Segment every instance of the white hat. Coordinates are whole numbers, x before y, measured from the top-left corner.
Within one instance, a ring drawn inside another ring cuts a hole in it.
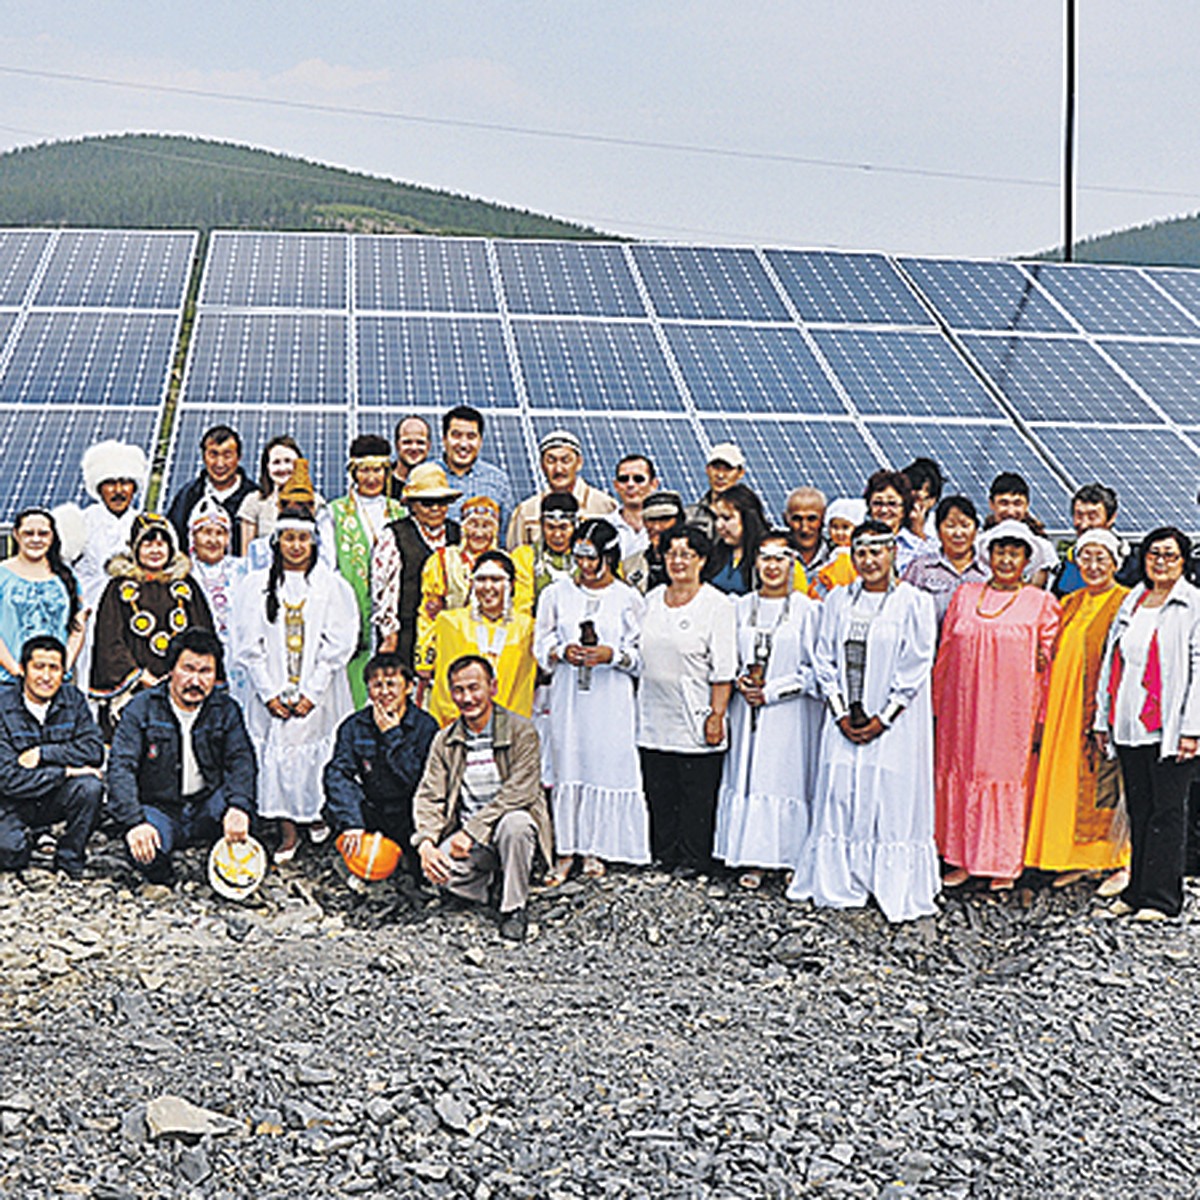
[[[556,428],[545,434],[539,442],[539,456],[544,454],[551,449],[561,447],[567,447],[573,449],[582,456],[583,452],[582,444],[578,436],[568,429]]]
[[[140,490],[144,488],[148,471],[148,463],[145,453],[140,447],[113,439],[109,439],[90,446],[80,459],[86,492],[95,500],[100,500],[99,488],[102,483],[120,479],[131,479]]]
[[[208,863],[209,882],[215,892],[225,898],[243,902],[255,893],[265,877],[267,869],[267,857],[263,846],[255,838],[247,836],[245,840],[234,843],[223,837],[214,844],[210,852]]]
[[[1028,548],[1028,556],[1031,562],[1039,555],[1039,539],[1024,522],[1011,518],[1002,520],[982,534],[979,539],[980,552],[985,559],[989,555],[991,546],[998,540],[1013,540],[1021,542]]]
[[[1074,557],[1077,563],[1079,551],[1089,545],[1099,545],[1108,551],[1116,565],[1120,566],[1128,551],[1124,543],[1110,529],[1098,527],[1086,530],[1078,539],[1074,548]]]
[[[718,462],[723,462],[734,468],[745,466],[745,457],[737,445],[731,442],[724,442],[713,446],[705,462],[709,465]]]
[[[867,509],[865,500],[858,498],[838,498],[831,502],[825,512],[825,520],[826,526],[835,519],[847,521],[855,528],[866,519]]]

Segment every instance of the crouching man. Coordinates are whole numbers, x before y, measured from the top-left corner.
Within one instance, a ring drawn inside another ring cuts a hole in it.
[[[173,850],[184,845],[213,842],[223,835],[234,843],[247,838],[256,802],[256,761],[238,705],[217,683],[224,678],[222,646],[214,632],[192,627],[173,637],[166,657],[167,675],[159,684],[137,695],[124,709],[111,748],[107,777],[109,811],[123,829],[134,865],[150,882],[168,884],[174,882]]]
[[[427,880],[464,899],[483,903],[495,872],[501,872],[500,935],[508,940],[523,941],[527,931],[526,905],[535,850],[540,846],[546,862],[552,862],[553,849],[549,815],[541,783],[539,742],[532,722],[495,704],[496,677],[489,659],[470,653],[456,659],[447,670],[450,692],[460,716],[436,734],[414,801],[415,832],[412,839]]]
[[[409,700],[415,675],[399,653],[377,653],[363,668],[369,704],[344,720],[338,730],[334,752],[323,773],[325,801],[322,817],[335,834],[345,834],[340,847],[346,856],[358,853],[364,833],[380,832],[403,848],[411,849],[413,831],[413,796],[420,781],[438,725],[435,720]]]
[[[24,870],[32,856],[31,830],[66,820],[66,831],[57,843],[55,867],[75,880],[83,876],[86,843],[97,821],[103,794],[101,775],[104,751],[101,735],[79,690],[64,682],[66,654],[62,641],[46,634],[28,639],[21,650],[21,679],[0,689],[0,869]]]

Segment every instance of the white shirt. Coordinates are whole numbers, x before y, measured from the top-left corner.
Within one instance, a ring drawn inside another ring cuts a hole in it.
[[[623,561],[648,548],[649,542],[648,534],[644,527],[639,530],[635,530],[624,517],[622,510],[618,508],[607,518],[617,530],[620,538],[620,556]]]
[[[24,693],[23,698],[25,707],[32,717],[37,721],[39,725],[44,725],[47,716],[50,703],[49,701],[39,703],[29,699],[28,695]]]
[[[186,798],[199,793],[206,784],[194,752],[192,733],[195,722],[199,714],[199,708],[191,710],[181,709],[172,699],[171,706],[180,725],[181,731],[182,796]]]
[[[1121,637],[1122,672],[1115,705],[1113,727],[1113,739],[1121,745],[1134,746],[1155,744],[1162,739],[1162,730],[1148,731],[1140,716],[1148,693],[1142,683],[1148,662],[1151,643],[1157,628],[1157,620],[1160,609],[1148,609],[1142,604],[1135,611]]]
[[[704,724],[710,709],[710,684],[733,681],[737,672],[737,631],[735,606],[731,599],[708,584],[703,584],[693,600],[677,609],[666,606],[666,585],[655,588],[647,597],[641,644],[643,667],[637,699],[638,744],[644,748],[679,753],[709,753],[726,747],[706,745]]]

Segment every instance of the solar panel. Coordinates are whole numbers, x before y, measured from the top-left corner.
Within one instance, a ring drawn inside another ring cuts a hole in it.
[[[995,418],[1001,415],[997,404],[947,340],[936,332],[874,331],[851,329],[817,329],[812,335],[860,413],[906,416],[978,416]]]
[[[496,242],[496,253],[509,312],[516,314],[549,315],[576,315],[619,318],[645,316],[646,310],[621,246],[594,243]]]
[[[503,327],[499,319],[467,317],[452,320],[440,317],[359,316],[356,322],[358,334],[358,400],[363,406],[383,406],[400,410],[424,407],[448,408],[458,404],[469,404],[479,408],[516,407],[517,398],[504,343]]]
[[[182,397],[188,403],[219,404],[256,403],[345,405],[348,401],[346,372],[347,352],[347,318],[341,315],[310,313],[274,313],[232,314],[201,311],[194,327]]]
[[[946,477],[943,495],[965,494],[984,512],[992,480],[1003,471],[1016,471],[1030,484],[1032,511],[1053,527],[1062,524],[1068,514],[1069,494],[1065,485],[1046,463],[1040,454],[1012,425],[869,421],[867,427],[886,454],[893,469],[901,470],[916,458],[926,455],[938,463]]]
[[[563,408],[576,409],[683,411],[684,404],[656,337],[648,324],[615,324],[514,320],[513,330],[531,409]]]
[[[358,310],[485,313],[498,311],[487,255],[486,243],[480,240],[446,240],[385,236],[364,236],[354,238],[355,300]]]
[[[1079,485],[1096,480],[1115,484],[1119,495],[1118,528],[1144,532],[1163,523],[1176,524],[1186,529],[1195,527],[1197,482],[1200,478],[1200,457],[1176,434],[1166,427],[1137,429],[1096,426],[1040,424],[1033,427],[1033,433]]]
[[[1200,334],[1200,319],[1192,319],[1168,300],[1137,271],[1130,268],[1107,268],[1030,263],[1024,267],[1088,332],[1157,335],[1180,335],[1195,336]]]
[[[1143,269],[1144,274],[1155,284],[1164,290],[1179,304],[1183,305],[1194,318],[1200,319],[1200,271],[1183,269]]]
[[[10,332],[16,324],[18,317],[18,313],[14,312],[0,311],[0,358],[3,355],[5,343]]]
[[[17,336],[0,375],[0,403],[131,405],[160,405],[164,400],[174,349],[178,317],[174,314],[89,311],[47,312],[32,310]]]
[[[309,462],[315,489],[328,500],[344,494],[347,487],[346,463],[348,447],[352,436],[350,414],[346,411],[288,406],[239,407],[238,406],[181,406],[175,417],[159,503],[165,510],[168,500],[201,472],[200,441],[206,430],[220,423],[238,431],[243,447],[241,466],[249,478],[257,481],[262,450],[271,438],[287,434],[295,438]]]
[[[1155,422],[1160,419],[1089,343],[1079,339],[963,335],[964,344],[997,387],[1004,393],[1021,417],[1030,420],[1073,420],[1091,422]]]
[[[1054,332],[1074,332],[1074,326],[1053,304],[1026,273],[1013,263],[905,258],[900,261],[925,296],[951,328],[969,330],[996,330]]]
[[[178,310],[183,303],[195,249],[196,235],[191,232],[133,232],[117,230],[87,231],[64,230],[58,233],[33,303],[38,307],[139,308]]]
[[[153,454],[160,413],[148,408],[66,408],[38,407],[0,407],[0,461],[5,462],[4,519],[8,521],[20,510],[31,505],[54,505],[67,502],[88,503],[79,463],[85,450],[96,442],[112,437],[141,446],[150,459]]]
[[[930,315],[887,259],[877,254],[851,254],[807,251],[767,250],[766,256],[801,318],[807,322],[868,323],[927,326],[933,324]]]
[[[1103,347],[1171,419],[1183,424],[1200,421],[1200,343],[1102,342]]]
[[[540,470],[535,468],[526,437],[526,420],[522,415],[515,413],[492,413],[487,413],[482,458],[500,467],[507,473],[518,501],[540,490],[544,485]]]
[[[724,325],[708,326],[678,324],[665,326],[665,333],[696,407],[702,411],[793,412],[843,414],[846,409],[798,329]]]
[[[348,237],[338,234],[239,233],[216,231],[211,236],[199,302],[201,306],[319,309],[346,309],[348,302],[347,262]]]
[[[746,249],[702,248],[639,244],[632,247],[632,254],[645,283],[658,317],[709,320],[789,321],[789,313],[754,252]]]
[[[653,461],[661,487],[679,492],[687,503],[699,497],[708,488],[703,466],[706,454],[691,422],[685,419],[656,417],[608,417],[589,415],[564,419],[534,416],[535,435],[539,438],[559,424],[577,433],[584,447],[583,475],[590,483],[612,494],[616,464],[625,454],[645,454]]]
[[[782,421],[738,420],[704,417],[701,423],[710,444],[730,441],[739,446],[747,460],[746,483],[762,497],[773,521],[779,521],[787,495],[796,487],[808,483],[821,489],[830,499],[840,496],[861,496],[865,479],[881,465],[853,421],[813,420]]]
[[[53,235],[49,230],[13,230],[0,230],[0,306],[18,306],[26,302],[41,259]]]

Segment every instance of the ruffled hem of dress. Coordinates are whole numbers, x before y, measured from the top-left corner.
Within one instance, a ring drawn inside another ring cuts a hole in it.
[[[644,865],[650,861],[649,814],[643,793],[639,790],[607,789],[580,782],[555,784],[551,799],[556,853],[562,856],[572,854],[593,855],[606,861]]]
[[[802,851],[808,830],[810,811],[809,803],[801,796],[754,793],[742,795],[723,787],[719,795],[714,842],[714,856],[730,866],[775,870],[790,870]]]

